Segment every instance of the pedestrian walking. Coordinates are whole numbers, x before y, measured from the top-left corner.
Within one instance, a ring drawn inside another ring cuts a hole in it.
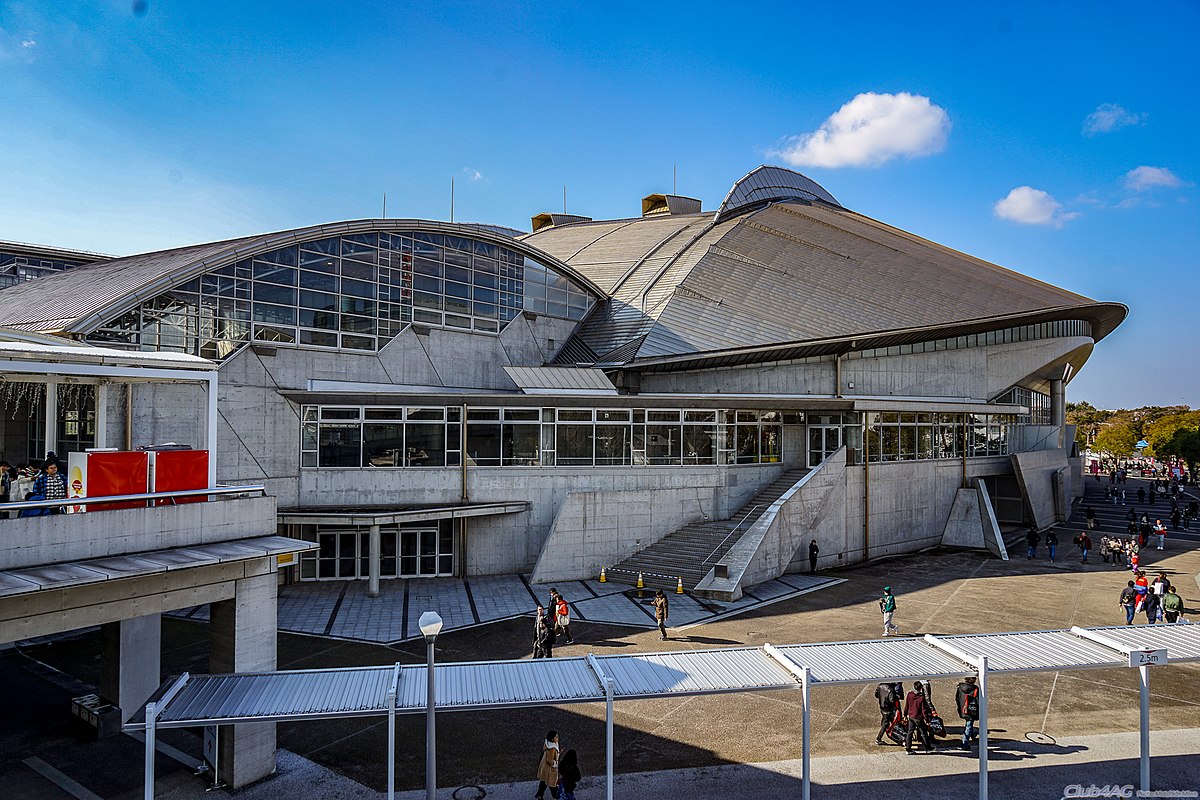
[[[1171,530],[1179,530],[1182,519],[1182,511],[1177,507],[1172,510],[1170,517],[1171,525]]]
[[[669,601],[662,589],[658,589],[654,599],[655,617],[660,634],[660,639],[664,641],[667,640],[666,624],[669,616]]]
[[[577,752],[573,749],[567,749],[559,761],[558,769],[563,800],[575,800],[574,791],[582,776],[578,765]]]
[[[1081,551],[1082,557],[1081,563],[1087,564],[1089,551],[1092,549],[1092,541],[1085,531],[1078,536],[1078,544]]]
[[[896,600],[889,585],[883,588],[883,595],[879,600],[879,605],[883,618],[883,636],[887,636],[892,632],[899,633],[899,626],[893,623],[893,618],[896,608]]]
[[[552,651],[556,640],[554,625],[544,607],[538,606],[535,626],[533,658],[553,658]]]
[[[1126,506],[1126,491],[1123,487],[1120,491],[1120,502],[1122,506]]]
[[[1182,599],[1178,594],[1173,585],[1168,585],[1161,604],[1166,623],[1174,623],[1178,622],[1183,614],[1183,606]]]
[[[818,557],[820,549],[814,537],[810,543],[809,548],[810,574],[815,573],[817,566]]]
[[[970,750],[970,742],[978,738],[978,733],[974,730],[979,717],[978,693],[977,678],[973,676],[967,676],[957,687],[955,700],[959,716],[964,722],[964,728],[961,746],[962,750]]]
[[[1035,557],[1037,548],[1040,538],[1036,525],[1032,525],[1029,530],[1026,537],[1027,545],[1027,560],[1031,560]]]
[[[1145,595],[1145,600],[1143,608],[1147,619],[1147,624],[1152,625],[1156,622],[1159,616],[1161,603],[1161,595],[1156,593],[1152,589],[1148,589]]]
[[[1094,530],[1096,526],[1096,518],[1094,510],[1088,505],[1085,509],[1085,517],[1087,521],[1087,526],[1089,530]]]
[[[1164,549],[1166,533],[1166,527],[1161,520],[1156,520],[1153,529],[1153,533],[1157,535],[1158,539],[1157,549],[1161,551]]]
[[[916,681],[905,702],[905,714],[908,724],[908,728],[905,739],[905,748],[907,753],[911,754],[915,752],[912,748],[912,740],[915,733],[918,737],[926,752],[932,752],[934,748],[928,725],[930,713],[927,701],[920,681]]]
[[[547,733],[543,746],[542,754],[537,771],[537,776],[539,783],[535,796],[536,800],[544,800],[545,792],[548,786],[552,798],[559,799],[559,765],[560,757],[557,731],[552,730]]]
[[[1115,490],[1111,487],[1106,487],[1105,494],[1105,500],[1114,506],[1116,503],[1116,497]]]
[[[1058,544],[1057,533],[1052,529],[1046,533],[1045,541],[1049,554],[1050,559],[1052,562],[1056,562],[1056,552]]]
[[[1138,501],[1139,505],[1144,505],[1146,500],[1146,492],[1144,487],[1139,487],[1137,493]]]
[[[875,741],[875,745],[885,745],[884,736],[890,733],[892,727],[896,724],[900,712],[903,695],[902,685],[898,683],[886,682],[878,684],[875,692],[875,696],[878,702],[881,716],[881,724]]]
[[[568,643],[573,645],[574,641],[570,629],[570,612],[569,605],[563,596],[559,593],[557,601],[555,629],[556,635],[560,633],[565,636]]]
[[[552,587],[549,590],[549,598],[546,610],[550,618],[551,627],[554,627],[557,621],[558,603],[560,596],[556,588]]]
[[[1124,609],[1126,616],[1126,625],[1131,625],[1133,622],[1138,598],[1138,594],[1133,580],[1129,580],[1126,587],[1121,592],[1119,600],[1119,605]]]

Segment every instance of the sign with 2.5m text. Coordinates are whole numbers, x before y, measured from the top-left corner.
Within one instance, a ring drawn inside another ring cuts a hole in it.
[[[1134,667],[1164,665],[1168,664],[1167,649],[1147,649],[1145,650],[1133,650],[1129,652],[1129,666]]]

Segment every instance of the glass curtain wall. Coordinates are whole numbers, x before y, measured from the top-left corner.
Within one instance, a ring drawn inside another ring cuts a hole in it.
[[[268,251],[212,271],[159,295],[102,326],[88,337],[93,342],[133,345],[145,350],[186,352],[218,360],[231,354],[246,341],[363,351],[376,351],[410,323],[495,334],[523,310],[569,319],[580,320],[595,301],[586,291],[545,265],[509,248],[461,236],[419,232],[396,234],[371,232],[323,238]]]
[[[968,457],[996,456],[1009,454],[1010,427],[1014,424],[1012,415],[948,414],[883,412],[867,414],[864,423],[865,448],[870,462],[883,462],[961,458],[964,454]]]

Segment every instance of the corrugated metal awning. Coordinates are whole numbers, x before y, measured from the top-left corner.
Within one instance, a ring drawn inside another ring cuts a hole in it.
[[[436,704],[438,710],[475,710],[604,701],[603,677],[611,681],[614,699],[643,699],[800,687],[802,670],[808,668],[812,685],[951,678],[975,674],[967,661],[986,655],[990,673],[1117,668],[1129,668],[1126,654],[1068,631],[1034,631],[906,639],[710,649],[699,651],[604,656],[591,658],[570,658],[449,663],[435,666]],[[250,674],[189,676],[158,714],[156,727],[168,728],[251,721],[279,721],[388,714],[390,684],[396,665],[372,667]],[[1166,648],[1171,661],[1200,660],[1200,626],[1181,625],[1094,629],[1110,639],[1125,638],[1136,648]],[[424,665],[400,666],[396,713],[417,713],[425,710],[427,682]],[[125,725],[126,730],[144,729],[144,708]],[[149,699],[156,701],[174,689],[174,680]]]
[[[597,368],[567,367],[532,367],[504,366],[503,369],[522,391],[527,394],[560,394],[615,395],[619,392],[602,370]]]

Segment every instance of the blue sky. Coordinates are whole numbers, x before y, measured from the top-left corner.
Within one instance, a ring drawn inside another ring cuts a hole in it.
[[[456,183],[456,218],[527,228],[531,214],[561,208],[565,184],[569,211],[601,218],[637,215],[643,194],[670,190],[675,165],[679,190],[715,208],[736,178],[761,163],[788,164],[813,177],[848,207],[939,242],[1098,299],[1125,302],[1131,318],[1102,344],[1068,393],[1104,407],[1200,402],[1195,320],[1200,289],[1200,166],[1197,159],[1200,5],[1193,2],[977,4],[479,3],[144,2],[57,1],[0,5],[0,177],[0,238],[123,254],[321,222],[379,215],[384,191],[390,216],[448,219],[451,177]]]

